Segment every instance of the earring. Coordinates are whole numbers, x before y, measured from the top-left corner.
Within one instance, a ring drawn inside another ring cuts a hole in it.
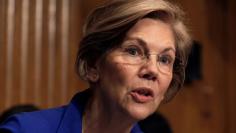
[[[94,73],[92,76],[92,81],[94,82],[98,81],[99,77],[97,73]]]
[[[87,79],[92,82],[94,82],[98,81],[99,77],[99,75],[95,69],[90,69],[88,73],[87,74]]]

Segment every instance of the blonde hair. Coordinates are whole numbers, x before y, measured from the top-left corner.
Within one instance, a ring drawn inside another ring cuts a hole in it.
[[[185,69],[191,41],[190,36],[184,23],[183,24],[184,16],[184,12],[177,6],[167,1],[163,0],[117,0],[104,4],[103,6],[99,7],[92,12],[88,17],[83,29],[83,37],[80,43],[80,47],[78,53],[76,63],[76,67],[77,71],[81,78],[87,80],[86,77],[88,68],[94,66],[97,60],[101,58],[107,51],[121,44],[125,36],[127,31],[139,20],[143,18],[148,18],[157,19],[162,21],[168,24],[172,27],[175,37],[176,49],[176,54],[177,60],[175,61],[172,81],[168,89],[165,97],[165,101],[169,101],[176,93],[182,86],[184,81]]]

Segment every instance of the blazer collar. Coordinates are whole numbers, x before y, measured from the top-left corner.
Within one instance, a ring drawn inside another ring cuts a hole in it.
[[[82,133],[82,117],[84,109],[89,97],[91,96],[91,89],[88,89],[84,91],[76,94],[72,99],[70,103],[67,107],[65,111],[63,116],[62,117],[60,124],[58,128],[57,133]],[[131,133],[143,133],[140,128],[138,124],[135,124],[131,131]],[[119,125],[117,125],[117,128],[119,128]]]

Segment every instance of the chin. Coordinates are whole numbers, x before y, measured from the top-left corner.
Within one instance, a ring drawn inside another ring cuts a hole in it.
[[[156,108],[143,106],[144,105],[138,105],[130,107],[128,111],[130,116],[137,121],[145,119],[147,117],[152,114],[156,111]]]

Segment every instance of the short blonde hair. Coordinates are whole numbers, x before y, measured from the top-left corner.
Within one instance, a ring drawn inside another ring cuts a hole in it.
[[[87,80],[86,77],[88,68],[94,66],[97,60],[101,58],[107,51],[121,44],[128,30],[137,23],[137,21],[143,18],[148,18],[157,19],[162,21],[168,24],[172,27],[173,32],[175,36],[176,54],[176,59],[174,65],[173,74],[173,78],[165,96],[164,101],[169,101],[178,91],[182,87],[184,80],[185,74],[185,70],[187,59],[189,52],[191,40],[187,28],[183,22],[184,18],[184,12],[177,6],[165,0],[117,0],[108,3],[94,10],[88,17],[83,29],[83,37],[80,43],[80,47],[78,53],[76,62],[76,66],[77,72],[81,78]]]

